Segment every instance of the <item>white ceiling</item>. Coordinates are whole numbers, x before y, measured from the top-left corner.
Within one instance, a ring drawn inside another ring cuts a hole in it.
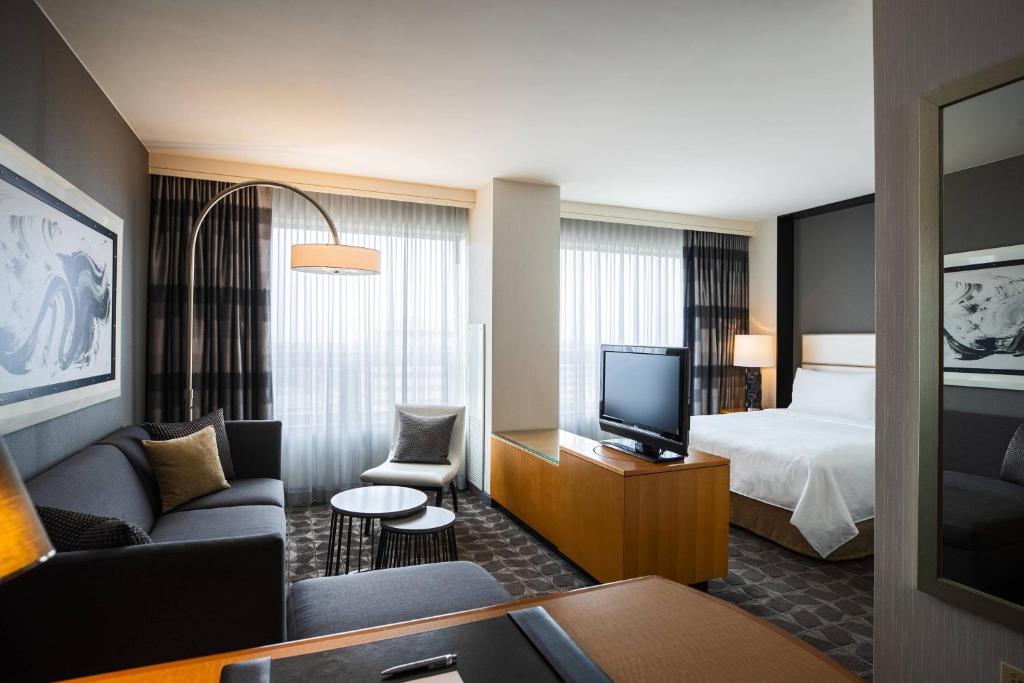
[[[743,219],[758,219],[873,192],[872,26],[870,0],[686,0],[431,0],[303,0],[37,0],[150,151],[471,188],[494,176],[560,184],[563,199]]]

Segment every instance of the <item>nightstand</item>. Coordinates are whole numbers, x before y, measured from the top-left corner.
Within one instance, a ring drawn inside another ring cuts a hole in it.
[[[735,407],[731,408],[720,408],[718,414],[728,414],[742,412],[747,412],[746,408],[742,407]]]

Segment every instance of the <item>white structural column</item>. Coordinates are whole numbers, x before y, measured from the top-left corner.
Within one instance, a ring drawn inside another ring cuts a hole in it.
[[[777,218],[770,218],[758,223],[751,238],[749,253],[750,307],[749,314],[750,330],[751,334],[764,334],[777,335]],[[766,368],[762,371],[762,403],[765,408],[776,408],[776,387],[777,375],[776,368]]]
[[[557,428],[559,387],[559,271],[560,187],[495,178],[478,190],[475,208],[471,210],[469,248],[469,321],[486,325],[485,434],[495,431]],[[489,490],[490,462],[489,442],[487,438],[485,488]]]

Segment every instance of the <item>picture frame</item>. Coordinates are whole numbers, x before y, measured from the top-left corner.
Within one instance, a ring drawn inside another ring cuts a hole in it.
[[[4,309],[0,317],[0,434],[5,434],[121,396],[121,338],[123,220],[6,138],[0,135],[0,300]]]
[[[1024,391],[1024,354],[1016,355],[1005,348],[1008,343],[1024,334],[1024,319],[1018,316],[1024,309],[1024,244],[975,251],[943,255],[943,384],[950,385]]]

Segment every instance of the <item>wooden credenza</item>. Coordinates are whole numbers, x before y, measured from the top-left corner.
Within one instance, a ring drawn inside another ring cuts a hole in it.
[[[557,429],[495,433],[491,438],[491,497],[599,581],[607,582],[655,574],[689,585],[724,576],[728,570],[729,460],[711,454],[693,453],[680,463],[661,464],[648,462],[603,446],[589,439]]]

